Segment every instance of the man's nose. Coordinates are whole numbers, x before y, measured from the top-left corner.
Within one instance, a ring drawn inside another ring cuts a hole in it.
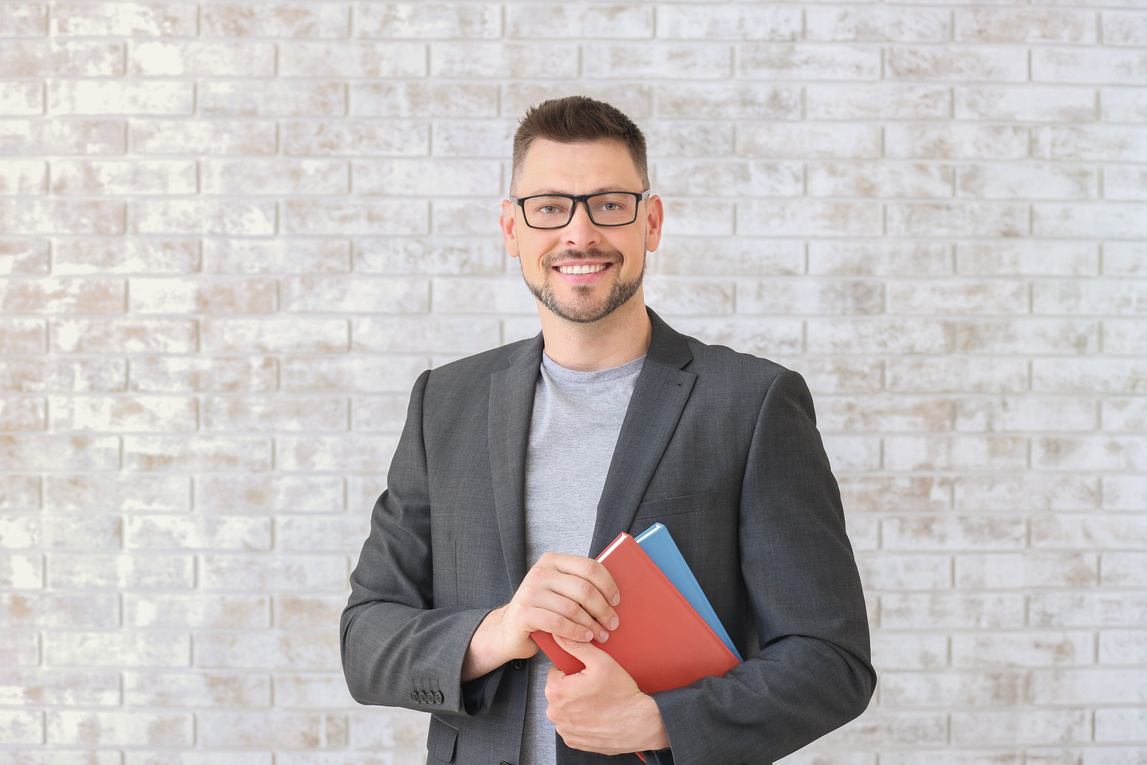
[[[563,231],[567,243],[572,246],[582,247],[595,244],[599,241],[600,231],[590,218],[586,201],[582,201],[575,205],[572,218]]]

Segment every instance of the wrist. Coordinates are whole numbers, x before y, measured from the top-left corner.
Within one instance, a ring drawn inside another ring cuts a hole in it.
[[[466,682],[485,675],[514,658],[528,658],[515,656],[504,636],[503,621],[506,610],[506,605],[490,612],[485,616],[472,636],[464,657],[462,671],[462,681]]]
[[[669,748],[670,744],[668,736],[660,710],[652,696],[642,693],[638,698],[637,705],[637,713],[638,729],[644,732],[638,751],[655,751]]]

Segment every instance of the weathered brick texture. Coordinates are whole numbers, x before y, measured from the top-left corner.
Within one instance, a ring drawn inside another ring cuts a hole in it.
[[[500,2],[13,0],[0,5],[0,762],[19,763],[341,765],[421,762],[426,717],[409,711],[360,708],[349,699],[339,668],[336,619],[404,417],[409,386],[423,369],[537,332],[536,310],[496,232],[497,206],[508,190],[510,136],[523,109],[546,96],[580,92],[616,102],[647,128],[653,185],[669,210],[665,238],[646,275],[650,303],[688,333],[781,361],[806,375],[841,488],[868,600],[880,689],[865,716],[784,762],[801,765],[1144,765],[1147,737],[1147,6],[1134,0],[946,2]]]

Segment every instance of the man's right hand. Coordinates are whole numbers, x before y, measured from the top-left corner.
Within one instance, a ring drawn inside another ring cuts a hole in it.
[[[462,678],[464,682],[481,676],[509,661],[532,657],[539,649],[529,635],[535,631],[542,631],[580,642],[606,641],[610,631],[618,627],[618,618],[614,608],[620,601],[620,595],[611,575],[600,562],[586,557],[546,552],[528,572],[510,602],[487,615],[472,638],[464,660]]]

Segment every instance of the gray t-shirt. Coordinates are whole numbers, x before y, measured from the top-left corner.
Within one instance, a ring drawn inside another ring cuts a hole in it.
[[[526,521],[527,563],[532,566],[546,551],[589,556],[598,505],[618,437],[644,358],[607,370],[592,372],[575,371],[563,368],[544,355],[535,393],[526,465]],[[552,765],[556,760],[554,724],[546,718],[545,683],[550,661],[541,651],[530,662],[530,684],[523,739],[523,765]]]

